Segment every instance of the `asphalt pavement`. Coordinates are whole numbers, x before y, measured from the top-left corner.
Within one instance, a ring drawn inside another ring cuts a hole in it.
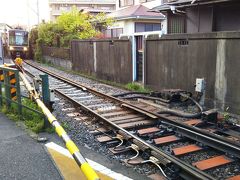
[[[19,127],[17,127],[15,122],[9,119],[4,115],[0,112],[0,179],[3,180],[13,179],[20,180],[55,180],[62,179],[58,171],[51,160],[49,156],[44,148],[44,144],[39,143],[35,140],[30,137],[26,132]]]

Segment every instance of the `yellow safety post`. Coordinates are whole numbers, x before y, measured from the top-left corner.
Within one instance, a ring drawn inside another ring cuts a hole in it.
[[[21,58],[17,57],[15,60],[15,64],[21,67],[22,67],[23,60]]]
[[[11,71],[9,71],[9,81],[10,85],[12,85],[10,88],[11,98],[12,100],[16,100],[17,98],[17,90],[14,86],[16,82],[16,80],[15,73]]]
[[[67,148],[72,155],[76,162],[79,166],[82,171],[88,180],[100,180],[99,176],[96,173],[91,167],[84,157],[83,157],[78,148],[75,144],[70,138],[67,134],[65,130],[63,128],[59,123],[55,117],[49,110],[45,105],[40,99],[39,95],[36,91],[30,84],[23,74],[21,73],[19,73],[20,76],[23,81],[24,84],[30,94],[30,96],[38,105],[42,110],[45,115],[48,119],[48,120],[55,128],[55,130],[60,137],[62,138],[65,143]]]
[[[0,70],[0,82],[3,82],[4,81],[4,77],[3,70]]]

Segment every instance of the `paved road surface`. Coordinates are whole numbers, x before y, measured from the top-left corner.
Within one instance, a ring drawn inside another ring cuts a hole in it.
[[[22,180],[56,180],[61,179],[61,177],[50,159],[44,148],[44,144],[38,143],[34,140],[24,131],[17,127],[14,122],[6,118],[6,116],[0,113],[0,179],[3,180],[13,179]]]

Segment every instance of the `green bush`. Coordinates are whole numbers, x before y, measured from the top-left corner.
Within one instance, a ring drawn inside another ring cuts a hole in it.
[[[57,18],[55,22],[41,23],[38,27],[34,28],[30,31],[30,42],[32,50],[34,52],[34,58],[41,62],[42,62],[42,53],[41,48],[42,46],[59,47],[70,47],[70,41],[74,39],[87,39],[91,38],[98,37],[102,30],[113,24],[113,19],[107,18],[104,13],[100,13],[95,16],[85,13],[79,12],[75,6],[70,12],[64,13]]]

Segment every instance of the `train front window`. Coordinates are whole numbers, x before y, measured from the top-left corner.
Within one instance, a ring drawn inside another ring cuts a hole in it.
[[[9,32],[9,45],[24,46],[24,45],[27,46],[28,44],[28,33],[23,31],[12,31],[14,32]]]

